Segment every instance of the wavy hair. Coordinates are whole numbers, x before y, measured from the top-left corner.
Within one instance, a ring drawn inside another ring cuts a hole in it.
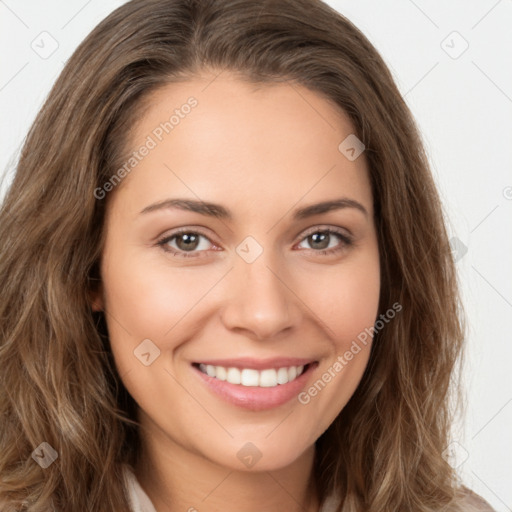
[[[99,201],[94,194],[121,165],[128,144],[127,137],[150,93],[172,82],[189,80],[207,70],[236,72],[240,79],[261,84],[286,81],[300,84],[321,95],[348,115],[356,134],[365,144],[373,195],[382,274],[379,314],[397,302],[403,306],[399,315],[375,335],[368,365],[355,394],[316,444],[315,476],[321,501],[334,492],[342,498],[338,511],[458,511],[463,488],[442,454],[449,442],[449,430],[461,395],[456,369],[462,361],[464,329],[456,275],[440,201],[416,124],[380,54],[351,22],[320,0],[132,0],[114,11],[90,33],[69,59],[27,135],[13,180],[0,209],[0,290],[0,503],[2,511],[116,512],[129,509],[122,476],[122,464],[135,465],[140,449],[135,403],[123,385],[112,359],[104,314],[91,312],[90,296],[101,278],[98,264],[104,240],[104,215],[109,196]],[[44,442],[54,448],[59,458],[43,470],[32,454]]]

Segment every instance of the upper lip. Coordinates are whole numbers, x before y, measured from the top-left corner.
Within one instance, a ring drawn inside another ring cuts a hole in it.
[[[315,360],[311,359],[288,357],[261,359],[246,357],[247,358],[227,359],[217,359],[196,361],[196,364],[202,364],[216,366],[220,366],[228,368],[232,367],[237,368],[243,368],[260,370],[269,369],[278,369],[282,367],[299,366],[303,366],[315,362]]]

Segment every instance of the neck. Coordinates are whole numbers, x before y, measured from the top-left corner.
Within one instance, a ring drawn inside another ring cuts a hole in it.
[[[313,477],[313,470],[315,450],[314,446],[303,453],[292,463],[286,467],[267,471],[243,471],[219,465],[198,453],[194,453],[174,442],[157,428],[141,429],[142,452],[135,473],[139,482],[153,503],[158,512],[204,512],[218,510],[225,512],[233,512],[243,510],[247,512],[283,512],[318,512],[319,504]]]

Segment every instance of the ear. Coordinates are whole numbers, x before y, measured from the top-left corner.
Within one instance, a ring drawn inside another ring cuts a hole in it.
[[[89,290],[89,301],[91,308],[93,312],[99,312],[104,310],[103,288],[101,283],[93,290]]]

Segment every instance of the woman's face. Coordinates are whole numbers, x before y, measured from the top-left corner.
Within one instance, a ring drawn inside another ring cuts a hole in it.
[[[339,146],[353,131],[350,122],[326,100],[302,86],[283,84],[254,87],[223,71],[215,80],[213,75],[183,83],[169,85],[150,96],[150,107],[134,127],[128,127],[131,151],[122,183],[110,192],[106,223],[107,235],[101,264],[102,286],[93,307],[105,309],[112,351],[122,381],[140,408],[139,417],[149,441],[159,454],[190,453],[231,469],[269,470],[287,466],[313,447],[317,438],[327,429],[355,391],[367,363],[371,343],[352,343],[376,321],[380,284],[378,248],[367,165],[352,137]]]

